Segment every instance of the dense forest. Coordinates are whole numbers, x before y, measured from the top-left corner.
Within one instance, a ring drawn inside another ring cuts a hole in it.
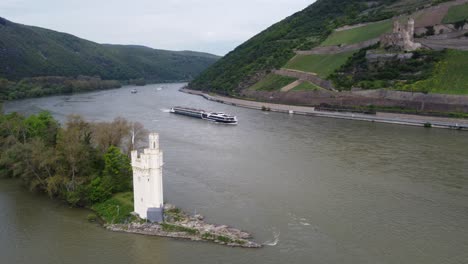
[[[99,77],[79,76],[75,78],[69,77],[50,76],[48,77],[41,77],[25,78],[17,82],[11,81],[0,78],[0,100],[12,100],[33,97],[38,97],[56,94],[72,93],[117,88],[121,87],[121,83],[119,81],[111,80],[103,80]],[[138,83],[136,79],[134,83]]]
[[[51,197],[61,199],[73,206],[99,207],[98,212],[106,213],[106,204],[112,201],[113,195],[132,191],[132,172],[129,157],[129,152],[145,139],[147,132],[140,123],[132,123],[120,117],[111,122],[89,123],[79,116],[70,116],[67,122],[62,126],[47,112],[42,112],[38,114],[26,117],[16,113],[6,114],[0,114],[0,177],[20,179],[23,184],[32,191],[47,193]],[[125,216],[132,211],[130,207]]]
[[[72,35],[42,28],[14,23],[0,17],[0,77],[17,82],[24,78],[44,76],[55,76],[76,77],[80,75],[93,76],[99,76],[104,80],[119,80],[142,79],[151,82],[158,82],[190,80],[216,61],[219,57],[211,54],[187,51],[177,51],[157,50],[142,46],[128,45],[118,45],[100,44],[85,40]]]

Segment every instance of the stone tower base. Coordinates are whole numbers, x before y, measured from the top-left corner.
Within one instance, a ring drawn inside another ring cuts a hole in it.
[[[158,223],[164,222],[162,221],[164,220],[163,213],[163,209],[162,207],[160,208],[148,208],[147,211],[147,220],[153,223],[157,222]]]

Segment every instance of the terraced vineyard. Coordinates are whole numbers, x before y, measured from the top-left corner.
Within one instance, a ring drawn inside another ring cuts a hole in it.
[[[273,74],[269,74],[259,82],[254,85],[254,86],[250,87],[250,89],[257,90],[270,91],[279,90],[285,86],[286,86],[297,80],[296,78],[281,76]]]
[[[392,20],[386,20],[380,22],[372,23],[365,26],[360,27],[347,30],[333,32],[320,46],[327,46],[345,44],[352,44],[361,42],[372,39],[378,37],[384,33],[390,32],[392,28]]]
[[[313,91],[317,90],[322,89],[322,88],[316,85],[306,81],[293,88],[291,91]]]
[[[463,5],[458,6],[454,6],[449,9],[447,15],[444,17],[443,22],[444,23],[453,23],[465,20],[466,19],[468,19],[468,3]]]
[[[335,54],[328,54],[298,55],[295,57],[284,66],[284,68],[302,71],[315,73],[322,78],[326,78],[337,69],[346,62],[349,57],[351,57],[354,51],[350,52],[347,52]]]

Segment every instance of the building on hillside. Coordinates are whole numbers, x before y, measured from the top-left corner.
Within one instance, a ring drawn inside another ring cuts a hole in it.
[[[164,206],[163,197],[163,185],[162,176],[163,156],[162,152],[159,148],[159,135],[156,133],[150,133],[149,138],[149,148],[144,149],[144,152],[139,155],[137,151],[135,150],[131,152],[131,159],[133,171],[134,203],[134,211],[140,218],[145,219],[151,222],[163,222],[163,210]]]
[[[380,38],[381,47],[382,47],[388,50],[399,51],[413,51],[422,47],[423,46],[419,43],[414,42],[414,24],[415,22],[413,18],[409,18],[406,24],[402,24],[397,20],[394,21],[393,32],[391,33],[383,34]]]

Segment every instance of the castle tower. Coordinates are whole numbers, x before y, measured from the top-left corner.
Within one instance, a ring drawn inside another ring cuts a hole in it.
[[[409,36],[409,40],[412,41],[414,40],[414,34],[415,20],[413,18],[409,18],[408,21],[407,27],[407,31]]]
[[[162,175],[163,157],[162,152],[159,148],[159,135],[156,133],[150,133],[149,138],[149,148],[144,149],[144,152],[139,155],[137,151],[135,150],[131,152],[131,157],[133,172],[134,202],[134,212],[139,215],[140,218],[148,220],[152,222],[163,222],[163,208],[164,204],[163,197],[163,188]]]

